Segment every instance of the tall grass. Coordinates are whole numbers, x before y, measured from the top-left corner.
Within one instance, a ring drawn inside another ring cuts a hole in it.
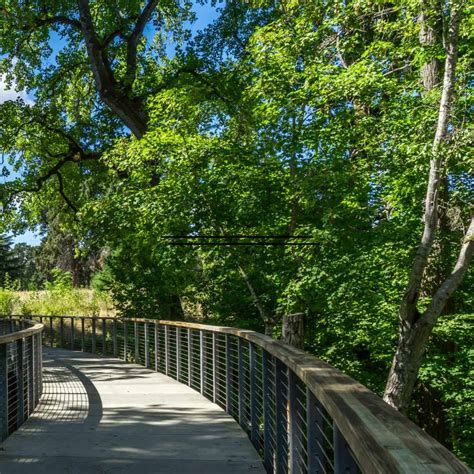
[[[19,291],[11,284],[0,289],[0,315],[40,315],[103,316],[107,315],[114,316],[115,312],[110,296],[106,293],[88,289],[81,289],[73,288],[71,274],[55,270],[52,283],[47,283],[44,290],[36,291]]]

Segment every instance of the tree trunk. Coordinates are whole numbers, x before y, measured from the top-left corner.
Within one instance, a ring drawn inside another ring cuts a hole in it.
[[[438,225],[438,199],[442,177],[441,170],[445,160],[441,149],[446,140],[454,93],[458,38],[461,7],[456,3],[452,5],[446,45],[446,55],[442,94],[440,103],[437,128],[433,142],[428,183],[425,203],[423,235],[414,260],[406,290],[399,309],[400,324],[398,345],[388,378],[384,396],[385,401],[400,411],[406,412],[412,394],[429,336],[448,299],[461,282],[467,269],[474,250],[473,245],[474,224],[472,220],[468,232],[461,248],[458,260],[451,274],[437,290],[425,312],[420,314],[417,307],[423,274],[426,268]]]
[[[101,98],[133,133],[137,138],[141,138],[147,129],[147,119],[142,100],[138,98],[129,97],[126,91],[130,91],[130,87],[118,83],[115,77],[105,48],[101,43],[97,35],[94,25],[89,4],[89,0],[77,0],[78,5],[81,29],[86,44],[86,48],[97,90]]]
[[[305,323],[305,313],[296,313],[294,314],[286,315],[283,317],[282,334],[282,338],[284,342],[300,349],[304,349]]]

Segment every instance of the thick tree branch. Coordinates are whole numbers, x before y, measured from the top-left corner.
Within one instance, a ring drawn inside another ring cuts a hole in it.
[[[128,38],[127,43],[127,67],[125,81],[126,87],[131,88],[136,77],[137,59],[137,48],[145,27],[152,15],[158,4],[158,0],[149,0],[139,17],[132,32]]]
[[[424,317],[419,321],[419,325],[425,323],[433,327],[444,308],[447,301],[461,283],[468,269],[474,254],[474,215],[473,215],[467,232],[464,238],[458,257],[457,261],[451,273],[448,277],[437,290],[425,312]]]

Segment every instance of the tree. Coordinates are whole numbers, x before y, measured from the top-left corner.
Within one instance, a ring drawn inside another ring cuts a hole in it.
[[[431,152],[430,170],[425,201],[424,222],[424,229],[420,244],[416,253],[409,280],[399,311],[400,323],[400,332],[399,341],[386,386],[384,397],[385,401],[399,410],[406,412],[408,407],[429,337],[447,301],[462,281],[474,253],[474,216],[472,217],[462,242],[457,261],[451,273],[436,291],[426,309],[420,313],[418,303],[423,273],[427,265],[438,225],[438,201],[443,172],[446,160],[446,145],[454,95],[458,46],[459,25],[462,13],[462,3],[452,2],[451,7],[446,45],[446,55],[444,76],[439,111],[438,122]]]
[[[0,287],[5,283],[6,278],[13,279],[17,277],[19,269],[19,262],[16,256],[12,247],[12,237],[8,237],[0,234]]]

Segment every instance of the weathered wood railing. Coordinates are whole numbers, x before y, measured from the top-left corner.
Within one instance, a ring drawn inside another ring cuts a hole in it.
[[[253,331],[173,321],[79,317],[44,317],[35,317],[46,326],[45,342],[52,346],[94,352],[135,362],[168,375],[200,392],[235,418],[260,453],[268,472],[313,473],[424,473],[471,472],[468,468],[449,451],[425,433],[409,420],[383,402],[377,395],[330,365],[302,351]]]
[[[26,319],[2,318],[0,322],[0,441],[2,441],[20,426],[29,416],[37,405],[42,392],[42,352],[41,333],[44,325]]]

